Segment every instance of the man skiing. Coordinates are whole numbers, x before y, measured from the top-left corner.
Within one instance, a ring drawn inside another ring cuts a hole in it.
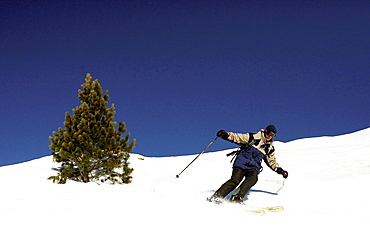
[[[248,133],[244,134],[240,133],[228,132],[224,130],[220,130],[217,132],[217,136],[225,140],[232,142],[241,146],[239,150],[234,153],[236,157],[233,166],[231,178],[222,185],[208,200],[212,202],[218,203],[238,186],[245,176],[245,179],[233,194],[230,200],[236,203],[242,203],[244,197],[248,192],[258,181],[258,175],[262,170],[261,162],[264,161],[269,168],[286,178],[288,177],[288,172],[282,169],[276,161],[275,154],[275,150],[273,144],[273,139],[276,135],[277,131],[275,125],[270,125],[256,133]]]

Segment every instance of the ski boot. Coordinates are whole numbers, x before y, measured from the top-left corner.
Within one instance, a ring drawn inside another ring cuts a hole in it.
[[[230,202],[239,204],[243,204],[243,198],[237,195],[232,195],[230,199]]]

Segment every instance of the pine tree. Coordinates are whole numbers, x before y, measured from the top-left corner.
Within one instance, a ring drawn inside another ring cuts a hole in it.
[[[67,179],[83,182],[88,182],[93,181],[125,184],[131,182],[132,177],[130,176],[133,170],[129,165],[128,161],[135,144],[136,140],[129,141],[130,134],[128,132],[123,139],[121,136],[127,131],[124,122],[118,123],[118,130],[114,129],[117,124],[114,120],[115,111],[114,104],[107,108],[109,98],[107,90],[103,95],[103,90],[98,80],[92,81],[91,74],[86,75],[85,83],[81,85],[84,90],[78,90],[78,96],[82,104],[73,110],[73,116],[66,112],[64,128],[59,128],[57,132],[53,132],[54,137],[49,137],[51,143],[50,147],[54,160],[62,165],[57,176],[53,176],[49,177],[53,182],[62,184],[66,183]]]

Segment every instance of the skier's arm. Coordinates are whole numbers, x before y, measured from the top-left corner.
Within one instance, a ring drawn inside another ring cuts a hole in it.
[[[221,138],[228,141],[241,145],[242,144],[248,144],[250,141],[250,134],[248,133],[244,134],[240,133],[227,132],[224,130],[219,130],[216,135]]]
[[[239,133],[227,132],[228,134],[228,140],[235,143],[240,144],[248,144],[249,142],[250,134],[248,133],[244,133],[246,134]]]
[[[275,154],[274,150],[271,154],[265,155],[264,160],[264,161],[268,167],[279,174],[280,174],[285,178],[289,177],[288,176],[288,172],[282,169],[276,161]]]
[[[264,161],[268,167],[272,169],[273,171],[277,171],[277,167],[278,168],[280,167],[276,160],[275,156],[275,152],[273,152],[270,154],[265,155],[264,160]]]

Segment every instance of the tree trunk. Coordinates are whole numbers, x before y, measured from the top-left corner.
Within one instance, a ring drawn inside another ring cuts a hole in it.
[[[82,178],[83,182],[86,183],[90,181],[88,175],[83,175]]]

